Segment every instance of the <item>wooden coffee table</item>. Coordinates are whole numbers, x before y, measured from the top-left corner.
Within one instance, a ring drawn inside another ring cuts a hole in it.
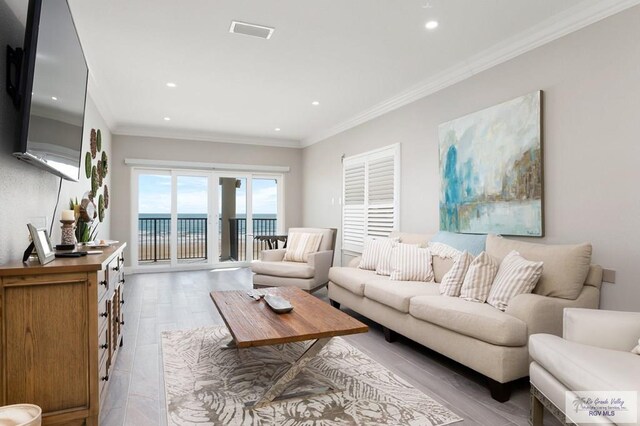
[[[335,336],[363,333],[369,331],[366,325],[311,295],[297,288],[288,287],[264,288],[265,293],[277,295],[289,300],[294,308],[290,313],[277,314],[271,310],[264,300],[257,301],[248,296],[246,291],[213,291],[210,295],[229,330],[233,339],[228,346],[237,349],[312,340],[314,341],[301,356],[281,375],[275,379],[273,384],[257,402],[249,404],[256,408],[268,404],[281,395],[287,386],[326,344]]]

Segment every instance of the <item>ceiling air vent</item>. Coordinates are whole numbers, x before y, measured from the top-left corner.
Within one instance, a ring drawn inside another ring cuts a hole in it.
[[[231,33],[239,34],[267,39],[271,37],[274,31],[274,28],[259,25],[236,21],[232,21],[229,31]]]

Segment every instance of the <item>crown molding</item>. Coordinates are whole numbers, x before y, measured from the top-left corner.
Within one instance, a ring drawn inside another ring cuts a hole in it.
[[[112,134],[124,136],[147,137],[167,139],[173,139],[237,144],[257,145],[287,148],[301,148],[300,141],[291,139],[280,139],[259,137],[255,137],[243,135],[209,132],[201,132],[189,130],[158,128],[135,126],[117,126],[112,129]]]
[[[307,147],[364,123],[382,115],[430,95],[479,73],[592,24],[636,5],[640,4],[640,0],[602,0],[585,7],[579,4],[538,24],[533,27],[489,48],[454,66],[392,97],[385,100],[362,112],[324,131],[319,132],[301,141],[301,147]]]

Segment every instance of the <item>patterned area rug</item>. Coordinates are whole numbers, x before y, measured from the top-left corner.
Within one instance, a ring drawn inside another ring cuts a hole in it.
[[[308,342],[235,350],[225,350],[220,347],[230,339],[226,326],[179,331],[170,331],[162,333],[162,344],[165,386],[169,425],[386,425],[446,425],[462,419],[340,338],[334,338],[307,366],[290,385],[285,394],[299,394],[332,383],[335,390],[321,395],[301,396],[278,401],[259,409],[245,408],[245,403],[259,399],[272,382],[272,377],[280,373],[306,349]]]

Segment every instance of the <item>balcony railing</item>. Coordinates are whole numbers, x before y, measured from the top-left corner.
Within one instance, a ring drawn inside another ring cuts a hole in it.
[[[170,260],[170,246],[171,218],[152,217],[150,218],[139,218],[138,230],[138,260],[142,263],[152,263]],[[207,218],[178,218],[177,248],[178,260],[189,261],[203,261],[207,259],[208,245],[208,227]],[[246,249],[247,239],[245,218],[230,218],[229,223],[229,230],[228,251],[230,260],[242,261],[246,260]],[[255,218],[253,222],[254,235],[277,235],[277,218]],[[253,258],[258,259],[261,251],[268,248],[267,243],[263,241],[252,240],[248,243],[253,245]],[[221,245],[225,239],[218,236],[219,253],[223,252]],[[220,221],[219,229],[226,233]]]

